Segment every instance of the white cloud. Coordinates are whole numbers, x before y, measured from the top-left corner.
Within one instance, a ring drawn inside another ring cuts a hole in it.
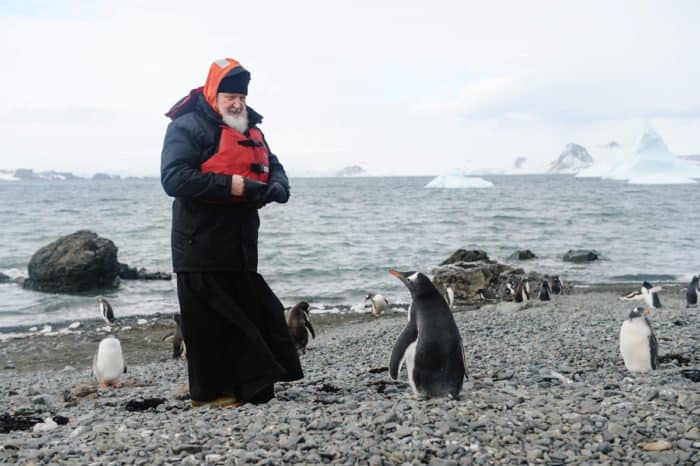
[[[362,160],[373,173],[441,173],[443,168],[510,168],[515,157],[524,156],[543,165],[555,158],[568,141],[589,145],[639,137],[640,119],[651,118],[679,153],[700,153],[697,139],[700,109],[700,67],[693,58],[700,35],[696,28],[700,7],[694,2],[512,2],[403,1],[373,2],[211,2],[109,0],[100,2],[53,2],[47,14],[41,14],[43,3],[24,5],[21,15],[0,7],[0,58],[4,62],[0,80],[0,126],[0,168],[31,168],[157,174],[166,118],[161,115],[191,88],[201,85],[212,59],[233,55],[252,71],[250,104],[266,117],[263,128],[275,152],[295,171],[330,171]]]

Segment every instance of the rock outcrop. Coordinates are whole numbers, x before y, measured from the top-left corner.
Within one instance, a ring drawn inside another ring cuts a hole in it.
[[[598,259],[600,254],[595,251],[591,250],[568,250],[561,259],[564,261],[578,263],[584,263],[594,261]]]
[[[36,251],[30,260],[28,267],[29,278],[24,281],[23,287],[39,291],[64,293],[115,288],[118,284],[119,264],[117,260],[117,247],[111,240],[100,237],[94,232],[86,230],[82,230],[60,238]]]
[[[547,173],[556,174],[574,174],[593,165],[593,158],[584,147],[570,142],[559,156],[557,160],[551,163]]]

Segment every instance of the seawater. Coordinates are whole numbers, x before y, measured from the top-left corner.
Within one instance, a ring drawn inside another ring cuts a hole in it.
[[[685,280],[700,272],[700,251],[697,246],[697,233],[700,229],[700,211],[695,206],[697,185],[639,186],[616,181],[558,176],[485,176],[495,186],[483,189],[425,189],[431,177],[343,178],[292,178],[292,197],[286,205],[273,204],[261,209],[260,271],[287,307],[304,298],[315,308],[328,312],[343,312],[363,309],[363,297],[369,292],[383,292],[395,306],[409,303],[408,291],[388,272],[389,268],[430,272],[458,248],[484,248],[493,259],[509,263],[508,256],[518,249],[531,249],[539,258],[518,263],[527,270],[558,274],[566,280],[588,283],[652,280]],[[27,276],[27,263],[37,249],[63,235],[87,228],[116,242],[120,262],[154,271],[171,271],[169,236],[171,200],[163,191],[157,178],[108,180],[38,181],[0,182],[0,271],[12,277]],[[0,327],[97,317],[96,293],[64,295],[27,291],[13,284],[0,284]],[[112,304],[118,316],[178,311],[174,281],[123,281],[119,289],[103,293]],[[602,259],[584,266],[563,262],[560,258],[568,249],[592,248],[602,253]]]

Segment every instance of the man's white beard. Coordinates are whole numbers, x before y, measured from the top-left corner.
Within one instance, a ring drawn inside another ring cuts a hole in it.
[[[229,112],[222,112],[222,119],[225,124],[230,127],[243,134],[248,128],[248,117],[247,110],[244,109],[241,113],[237,114],[227,113]]]

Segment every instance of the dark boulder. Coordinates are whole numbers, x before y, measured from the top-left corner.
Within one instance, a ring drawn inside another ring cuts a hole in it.
[[[441,266],[455,263],[460,262],[471,262],[482,261],[489,262],[490,260],[486,252],[482,250],[472,250],[458,249],[447,259],[440,264]]]
[[[531,250],[527,249],[525,250],[519,250],[515,252],[509,256],[509,259],[514,260],[528,260],[533,259],[537,257]]]
[[[578,263],[584,263],[594,261],[598,259],[599,255],[596,251],[590,250],[570,250],[562,257],[563,261]]]
[[[5,274],[0,272],[0,283],[8,283],[12,281],[11,277]]]
[[[163,272],[149,272],[144,268],[137,268],[128,266],[128,264],[123,264],[119,263],[119,272],[118,274],[121,279],[134,280],[171,280],[173,276],[169,273]]]
[[[118,286],[119,264],[117,260],[117,247],[111,240],[100,237],[93,231],[82,230],[60,238],[36,251],[30,260],[28,267],[29,279],[25,280],[23,286],[34,290],[48,292],[78,292],[113,288]]]

